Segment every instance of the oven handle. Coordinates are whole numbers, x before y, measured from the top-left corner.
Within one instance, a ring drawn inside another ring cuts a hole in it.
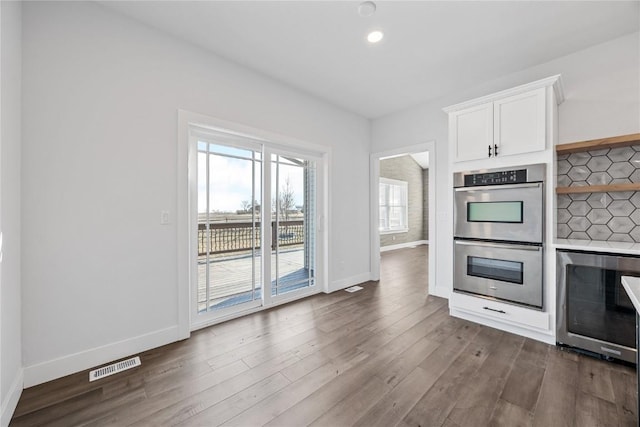
[[[492,247],[506,249],[513,249],[531,251],[539,251],[543,248],[540,246],[527,245],[511,244],[506,244],[490,242],[468,241],[454,240],[454,244],[470,246],[477,246]]]
[[[538,188],[543,184],[540,182],[535,182],[533,183],[510,184],[500,185],[477,186],[475,187],[458,187],[454,188],[454,191],[459,192],[468,192],[479,191],[507,189],[511,189],[518,188],[516,189],[525,188]]]

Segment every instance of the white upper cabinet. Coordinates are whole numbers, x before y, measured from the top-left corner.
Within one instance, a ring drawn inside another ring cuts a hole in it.
[[[488,157],[489,153],[489,148],[493,146],[494,134],[493,117],[494,113],[492,104],[488,103],[451,113],[449,121],[450,125],[449,132],[452,140],[456,141],[455,148],[455,157],[456,161],[474,160]]]
[[[547,136],[549,124],[547,106],[548,97],[553,97],[558,104],[563,99],[558,75],[543,80],[449,107],[443,110],[449,114],[449,141],[453,146],[453,162],[459,162],[495,158],[545,150],[548,146]]]
[[[544,150],[546,146],[546,117],[545,100],[546,88],[542,88],[509,97],[493,102],[494,143],[498,148],[498,152],[494,155],[511,155]]]

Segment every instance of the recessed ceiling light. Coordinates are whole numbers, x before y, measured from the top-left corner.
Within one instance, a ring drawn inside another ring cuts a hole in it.
[[[376,6],[374,2],[370,1],[363,1],[358,7],[358,11],[359,15],[365,17],[370,16],[374,14],[376,10]]]
[[[383,38],[384,37],[384,33],[383,32],[379,30],[374,30],[376,31],[371,31],[367,36],[367,40],[371,43],[376,43],[380,42]]]

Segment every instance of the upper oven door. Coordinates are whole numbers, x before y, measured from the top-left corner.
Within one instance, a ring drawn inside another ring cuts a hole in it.
[[[543,183],[539,182],[531,183],[455,188],[454,218],[455,222],[454,236],[460,238],[465,238],[539,243],[543,243]]]

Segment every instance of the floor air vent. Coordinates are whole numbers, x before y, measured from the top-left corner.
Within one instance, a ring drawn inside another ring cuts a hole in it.
[[[363,287],[359,286],[356,285],[345,289],[345,291],[352,293],[363,289]]]
[[[89,382],[101,379],[106,377],[123,371],[141,365],[140,357],[136,356],[136,357],[119,362],[90,371],[89,376]]]

